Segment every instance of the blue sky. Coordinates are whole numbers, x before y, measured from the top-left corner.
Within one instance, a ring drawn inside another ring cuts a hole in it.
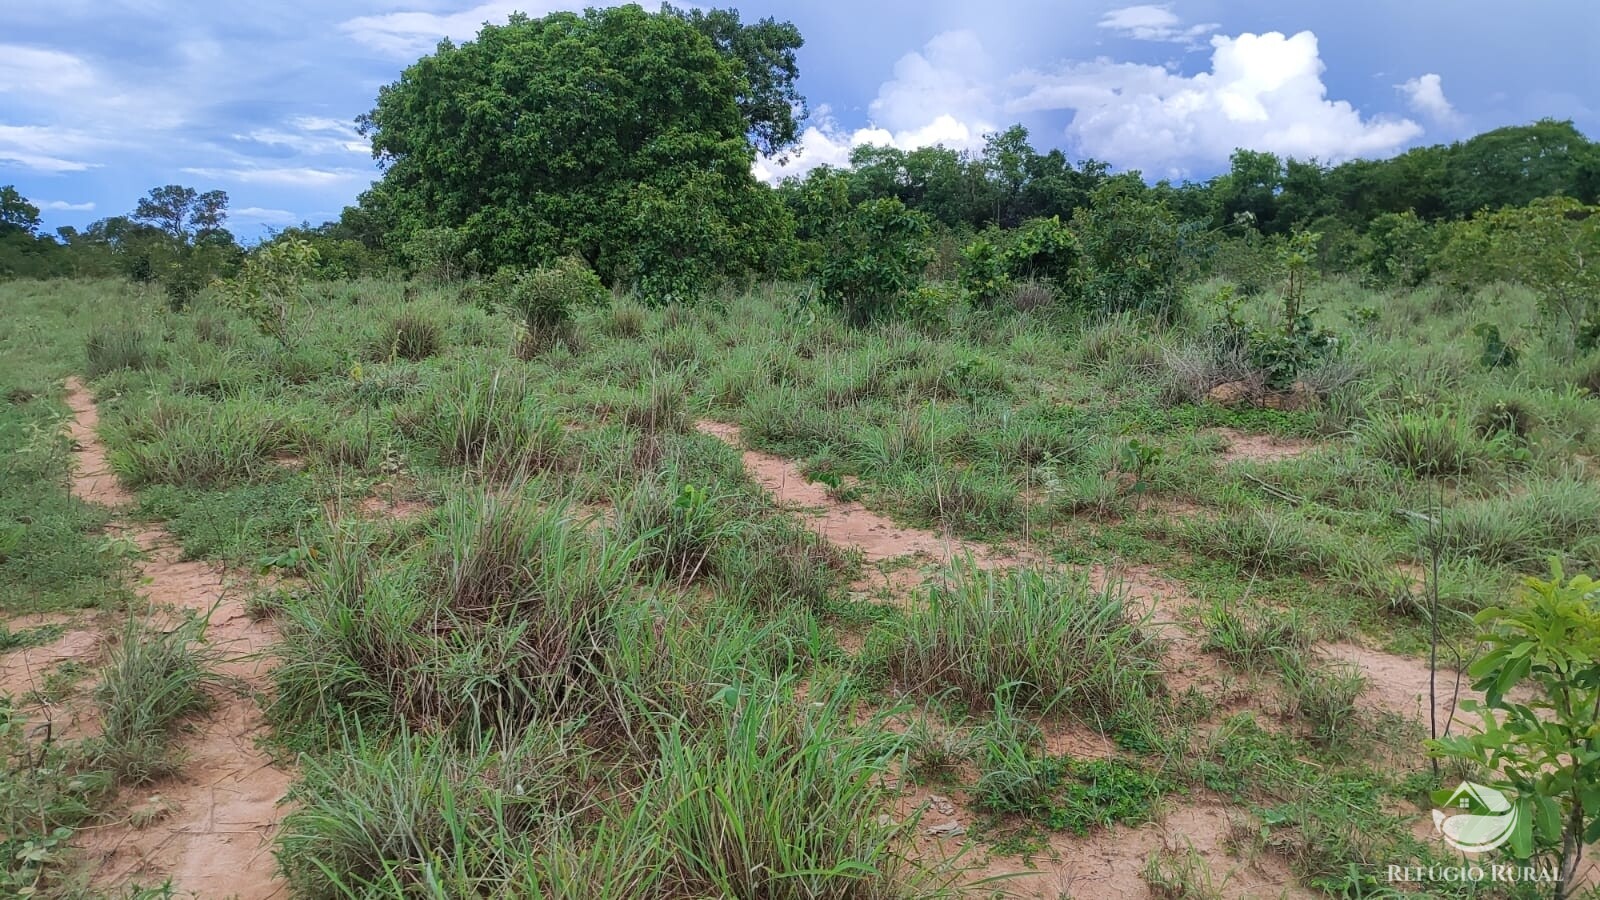
[[[1537,0],[1516,4],[1455,0],[1303,2],[1176,0],[1170,3],[905,0],[784,4],[765,1],[736,4],[748,20],[769,14],[794,21],[805,35],[800,86],[814,110],[801,155],[787,167],[758,160],[757,173],[768,178],[845,158],[853,143],[980,145],[983,133],[1019,121],[1031,128],[1036,146],[1056,146],[1154,176],[1207,177],[1222,169],[1235,145],[1327,160],[1388,154],[1545,116],[1573,119],[1586,134],[1600,137],[1600,7],[1591,0]],[[442,37],[469,38],[483,21],[581,6],[543,0],[286,0],[270,4],[159,0],[5,0],[0,11],[0,177],[42,207],[50,228],[126,213],[151,186],[174,182],[230,193],[234,231],[250,239],[267,227],[332,218],[376,176],[376,167],[351,121],[370,106],[378,88]]]

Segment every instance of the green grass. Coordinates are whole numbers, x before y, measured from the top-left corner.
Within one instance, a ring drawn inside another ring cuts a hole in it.
[[[1071,711],[1097,723],[1109,723],[1117,712],[1150,696],[1160,688],[1159,642],[1146,632],[1115,587],[1097,591],[1079,577],[1030,569],[991,573],[967,564],[954,569],[949,586],[933,586],[927,601],[882,634],[881,650],[896,681],[911,692],[933,697],[952,691],[974,707],[987,707],[997,692],[1004,691],[1011,701],[1029,708]]]
[[[723,896],[920,897],[950,889],[899,854],[917,823],[892,817],[885,777],[939,785],[982,802],[973,830],[1000,851],[1038,847],[1042,832],[1148,821],[1174,793],[1214,790],[1239,810],[1241,852],[1279,855],[1307,886],[1337,894],[1372,893],[1387,862],[1429,858],[1409,834],[1417,768],[1403,752],[1415,736],[1365,712],[1354,673],[1311,661],[1316,639],[1358,631],[1411,650],[1427,633],[1411,566],[1440,547],[1442,603],[1453,614],[1475,611],[1553,554],[1575,569],[1600,566],[1600,504],[1589,459],[1600,453],[1600,407],[1573,386],[1592,375],[1594,359],[1551,360],[1533,347],[1523,294],[1447,297],[1433,288],[1381,296],[1337,278],[1311,288],[1319,322],[1341,331],[1342,358],[1315,376],[1322,407],[1296,412],[1197,403],[1195,356],[1216,316],[1199,284],[1170,323],[1059,310],[956,310],[947,321],[854,327],[801,301],[805,286],[763,285],[694,304],[647,308],[626,297],[576,314],[560,333],[527,343],[509,316],[467,304],[459,286],[363,281],[312,286],[284,347],[202,293],[180,314],[120,283],[6,284],[0,334],[0,603],[8,613],[114,602],[123,596],[124,549],[99,535],[107,516],[68,498],[59,379],[91,374],[117,465],[138,492],[135,516],[165,522],[189,554],[306,578],[256,604],[283,632],[271,717],[278,742],[302,754],[295,809],[278,847],[295,893],[307,896]],[[961,564],[899,608],[849,593],[861,562],[773,504],[743,472],[738,452],[691,428],[700,416],[741,424],[748,445],[792,459],[820,483],[902,523],[1002,544],[1022,540],[1063,564],[1135,563],[1181,579],[1199,602],[1202,646],[1247,673],[1277,673],[1271,700],[1246,698],[1261,720],[1232,717],[1234,699],[1166,689],[1166,650],[1115,589],[1097,592],[1066,570],[981,571]],[[101,760],[133,781],[166,768],[173,721],[143,710],[129,685],[209,685],[185,661],[196,653],[155,640],[115,694],[122,750]],[[0,805],[15,833],[44,836],[99,796],[69,772],[97,772],[86,746],[61,749],[61,768]],[[1320,439],[1317,452],[1265,465],[1218,465],[1216,427]],[[1172,845],[1141,866],[1158,896],[1209,896],[1231,888]],[[1091,762],[1044,751],[1040,727],[1060,717],[1110,735],[1120,755]],[[1482,369],[1471,327],[1484,320],[1526,343],[1519,369]],[[424,497],[434,509],[407,522],[356,514],[363,497]],[[1274,297],[1247,299],[1245,315],[1264,321]],[[1443,502],[1439,528],[1415,518]]]
[[[94,766],[112,772],[121,783],[140,785],[179,772],[181,763],[173,745],[175,727],[186,717],[206,710],[213,702],[210,692],[221,685],[213,670],[215,651],[203,644],[205,619],[189,619],[170,631],[161,631],[131,616],[102,673],[95,694],[101,724],[99,736],[91,741],[90,757]]]

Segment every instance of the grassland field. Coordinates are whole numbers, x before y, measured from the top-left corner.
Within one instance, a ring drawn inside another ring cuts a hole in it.
[[[205,293],[179,313],[149,288],[118,280],[0,283],[0,897],[928,897],[1545,896],[1541,884],[1391,883],[1389,867],[1460,863],[1432,831],[1428,793],[1474,773],[1430,764],[1421,746],[1431,727],[1472,727],[1450,700],[1476,645],[1470,616],[1559,560],[1569,571],[1600,571],[1600,357],[1528,352],[1517,368],[1483,367],[1473,328],[1486,321],[1523,346],[1541,344],[1533,297],[1518,287],[1375,291],[1332,278],[1307,294],[1343,348],[1293,393],[1235,398],[1205,368],[1216,282],[1195,285],[1174,321],[964,308],[940,324],[849,326],[796,285],[756,285],[690,306],[644,307],[620,296],[542,337],[448,285],[369,280],[310,285],[280,341]],[[1428,651],[1438,631],[1440,698],[1428,696]],[[113,480],[91,483],[84,459],[102,451]],[[1268,320],[1276,304],[1247,299],[1246,314]]]

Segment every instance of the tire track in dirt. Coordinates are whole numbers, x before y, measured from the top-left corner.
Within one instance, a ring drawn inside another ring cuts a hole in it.
[[[713,436],[741,452],[746,471],[783,506],[796,507],[814,531],[835,544],[859,550],[866,562],[877,563],[907,557],[922,557],[943,565],[969,555],[982,568],[1013,566],[1029,561],[1020,555],[998,554],[978,544],[918,528],[903,526],[855,501],[841,501],[830,496],[825,486],[806,480],[795,463],[786,458],[745,447],[738,425],[702,420],[695,425],[700,432]]]
[[[182,774],[119,795],[108,823],[82,829],[75,840],[94,866],[93,887],[103,891],[135,881],[148,886],[170,878],[177,891],[203,897],[236,897],[240,900],[265,900],[286,895],[271,850],[272,837],[285,811],[279,806],[292,777],[255,744],[267,727],[254,696],[270,687],[267,651],[277,638],[271,624],[253,621],[246,612],[243,591],[233,587],[221,569],[205,562],[183,560],[181,548],[164,528],[117,522],[111,530],[131,540],[142,552],[139,590],[158,626],[176,610],[210,617],[205,637],[219,655],[218,671],[247,690],[221,692],[209,713],[181,737]],[[98,413],[93,398],[77,378],[66,382],[77,465],[71,487],[74,496],[86,501],[119,508],[133,499],[117,480],[97,433]],[[142,827],[134,825],[134,811],[155,819]]]
[[[1140,874],[1146,858],[1160,848],[1195,848],[1220,874],[1227,872],[1227,897],[1260,896],[1262,892],[1295,897],[1312,895],[1299,889],[1280,861],[1264,858],[1236,866],[1222,851],[1232,822],[1218,806],[1185,803],[1167,811],[1159,821],[1134,829],[1118,826],[1084,837],[1061,833],[1048,836],[1049,858],[1037,858],[1027,867],[1014,858],[994,857],[974,867],[972,858],[985,856],[958,828],[955,834],[938,830],[974,818],[964,807],[941,797],[913,839],[910,854],[927,861],[958,858],[967,884],[986,895],[1050,898],[1087,890],[1082,896],[1144,898],[1151,895]],[[738,426],[701,420],[696,427],[741,452],[746,471],[782,506],[796,510],[813,530],[835,544],[859,550],[866,561],[878,564],[917,556],[942,566],[969,557],[979,568],[992,569],[1034,565],[1068,569],[1030,550],[1001,551],[920,528],[903,526],[857,502],[836,500],[823,486],[807,480],[792,460],[744,447]],[[1147,616],[1147,625],[1169,641],[1168,675],[1181,686],[1206,681],[1215,664],[1198,652],[1198,642],[1180,625],[1182,609],[1193,602],[1181,585],[1144,566],[1089,566],[1081,569],[1096,590],[1115,584],[1125,591],[1131,611]],[[1092,759],[1113,754],[1109,740],[1071,726],[1053,736],[1051,750]],[[929,791],[919,788],[903,792],[893,814],[906,819],[928,804]],[[938,574],[901,570],[890,574],[899,590],[915,590]]]
[[[1010,896],[1053,897],[1064,891],[1090,891],[1093,897],[1150,897],[1140,873],[1145,859],[1159,849],[1195,851],[1225,879],[1221,893],[1229,897],[1254,897],[1266,893],[1291,897],[1314,896],[1297,885],[1281,860],[1268,856],[1240,862],[1224,850],[1235,819],[1226,807],[1202,801],[1183,804],[1168,810],[1158,822],[1134,829],[1119,826],[1085,837],[1050,835],[1050,859],[1039,859],[1019,877],[995,883],[993,888]],[[943,565],[969,556],[981,569],[1044,565],[1065,568],[1031,551],[999,552],[978,544],[897,523],[857,502],[836,500],[824,486],[808,481],[792,460],[745,447],[737,425],[701,420],[696,428],[740,451],[746,471],[782,505],[797,512],[814,531],[835,544],[859,550],[868,563],[885,563],[915,556]],[[1233,679],[1219,661],[1200,650],[1200,639],[1183,624],[1196,600],[1182,584],[1148,567],[1139,564],[1083,567],[1096,589],[1120,584],[1132,609],[1147,616],[1147,624],[1170,644],[1165,664],[1170,688],[1180,691],[1194,685],[1209,693]],[[1370,681],[1364,704],[1426,721],[1427,665],[1422,661],[1343,642],[1317,647],[1316,655],[1357,665]],[[1275,460],[1306,453],[1311,444],[1227,433],[1234,459]],[[949,858],[965,845],[964,838],[918,834],[915,854],[924,859]],[[903,570],[890,573],[891,590],[914,591],[936,574]],[[995,858],[971,872],[971,880],[1017,874],[1016,862]],[[1447,697],[1456,673],[1440,669],[1440,692]],[[916,795],[904,798],[898,813],[909,816]]]

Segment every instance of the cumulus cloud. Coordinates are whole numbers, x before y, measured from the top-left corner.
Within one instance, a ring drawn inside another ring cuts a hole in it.
[[[1121,37],[1137,40],[1177,43],[1193,47],[1200,46],[1199,39],[1215,31],[1221,26],[1217,23],[1203,23],[1185,26],[1180,18],[1172,12],[1170,4],[1152,5],[1147,4],[1114,9],[1104,14],[1097,24],[1100,28],[1108,30]]]
[[[1221,164],[1237,146],[1328,161],[1393,152],[1423,133],[1421,126],[1412,120],[1362,116],[1348,101],[1328,99],[1316,35],[1306,30],[1290,37],[1277,32],[1212,37],[1211,70],[1187,77],[1160,66],[1099,60],[1070,64],[1052,72],[1026,72],[1014,80],[1024,91],[1007,105],[1010,113],[1071,110],[1074,114],[1066,133],[1083,153],[1155,175],[1183,176],[1196,164]]]
[[[875,99],[869,105],[870,125],[852,131],[841,128],[825,106],[818,107],[800,138],[798,153],[791,151],[787,163],[771,157],[756,160],[756,177],[771,181],[802,174],[822,164],[846,165],[852,148],[863,145],[890,146],[905,150],[937,145],[963,150],[980,149],[985,135],[996,130],[1000,105],[993,91],[998,80],[994,64],[975,33],[963,30],[943,33],[930,40],[920,52],[907,53],[894,64],[893,77],[882,84]]]
[[[528,2],[524,0],[490,0],[457,13],[437,13],[425,11],[406,11],[356,17],[342,23],[339,28],[359,42],[383,53],[402,58],[414,58],[432,51],[440,39],[447,38],[457,41],[473,38],[486,22],[502,23],[514,12],[523,12],[535,18],[560,10],[578,10],[589,4],[577,2]]]
[[[87,202],[75,203],[59,200],[41,201],[38,205],[41,210],[46,211],[79,212],[91,212],[97,207],[93,201]]]
[[[1395,86],[1405,97],[1411,109],[1437,123],[1445,125],[1454,125],[1460,122],[1461,117],[1444,93],[1441,76],[1435,73],[1427,73]]]

